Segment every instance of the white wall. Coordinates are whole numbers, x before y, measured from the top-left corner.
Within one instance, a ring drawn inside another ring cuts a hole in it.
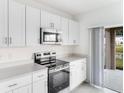
[[[85,14],[81,14],[77,16],[76,15],[76,20],[77,18],[80,22],[80,46],[76,47],[75,52],[75,53],[82,54],[87,54],[88,56],[89,52],[89,44],[90,40],[89,42],[90,35],[88,29],[89,27],[100,26],[107,26],[114,25],[123,24],[123,13],[122,15],[123,11],[122,13],[123,6],[122,8],[122,2],[121,2],[119,3],[118,3],[111,5],[107,7],[102,7],[104,8],[97,9],[93,11],[91,11]],[[89,80],[89,69],[90,69],[89,65],[87,65],[88,67],[87,66],[88,73],[87,71],[88,75],[87,76]]]
[[[32,57],[33,53],[43,51],[56,51],[58,56],[64,56],[68,54],[72,53],[73,47],[74,46],[53,46],[47,45],[43,46],[43,45],[39,47],[31,47],[15,48],[0,48],[0,65],[1,67],[4,63],[7,64],[5,63],[9,64],[13,64],[11,63],[17,61],[22,60],[28,60],[32,59]],[[72,18],[72,16],[68,14],[54,9],[50,7],[44,5],[40,3],[34,2],[34,0],[16,0],[17,2],[33,6],[33,7],[42,8],[47,10],[53,13],[55,13],[59,15],[67,17]]]

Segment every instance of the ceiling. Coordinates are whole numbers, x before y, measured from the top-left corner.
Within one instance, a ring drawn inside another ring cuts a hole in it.
[[[37,1],[41,2],[41,3],[49,6],[56,9],[69,13],[69,14],[74,15],[87,12],[101,7],[106,7],[104,6],[110,5],[114,3],[120,2],[122,0],[34,0]]]

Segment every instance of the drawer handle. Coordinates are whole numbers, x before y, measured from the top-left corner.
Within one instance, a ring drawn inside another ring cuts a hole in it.
[[[18,85],[16,84],[12,84],[12,85],[7,86],[9,87],[13,87]]]
[[[39,75],[41,76],[37,76],[40,78],[44,76],[45,75]]]

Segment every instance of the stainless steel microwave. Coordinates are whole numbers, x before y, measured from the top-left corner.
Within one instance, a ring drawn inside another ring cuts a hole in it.
[[[41,28],[40,29],[40,44],[56,44],[54,45],[62,44],[62,34],[59,30],[58,32],[57,29]]]

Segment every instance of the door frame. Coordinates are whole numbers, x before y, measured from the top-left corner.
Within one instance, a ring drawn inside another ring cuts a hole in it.
[[[108,28],[117,27],[121,27],[122,26],[123,28],[123,24],[117,24],[115,25],[114,23],[113,25],[99,26],[94,26],[88,27],[89,35],[90,35],[89,38],[89,66],[87,67],[90,67],[89,72],[90,70],[89,74],[90,74],[89,78],[90,80],[89,81],[90,85],[97,87],[98,87],[100,86],[93,85],[91,81],[92,81],[92,77],[91,66],[91,50],[92,52],[91,47],[92,47],[91,44],[91,38],[92,40],[91,35],[91,30],[89,29],[100,27],[104,27],[104,35],[105,33],[105,29]],[[102,84],[103,85],[99,87],[104,88],[104,80],[103,82],[104,79],[103,77],[102,82],[103,80]],[[104,73],[103,72],[103,76],[104,78]],[[105,53],[104,51],[104,55],[105,57]],[[104,66],[104,63],[103,61],[103,65]],[[105,61],[105,60],[106,59],[102,60]],[[103,69],[105,68],[103,67]],[[123,35],[123,37],[124,37],[124,36]]]

